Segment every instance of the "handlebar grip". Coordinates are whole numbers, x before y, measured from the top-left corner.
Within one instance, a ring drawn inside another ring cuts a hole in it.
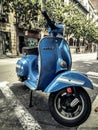
[[[53,22],[51,20],[47,14],[46,11],[41,11],[41,12],[46,20],[48,25],[49,25],[51,29],[56,29],[57,28]]]
[[[44,11],[41,11],[43,15],[47,21],[51,22],[51,20],[47,14],[46,11],[42,10]]]

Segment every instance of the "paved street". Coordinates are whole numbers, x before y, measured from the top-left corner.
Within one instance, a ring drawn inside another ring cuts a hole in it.
[[[17,76],[15,72],[15,64],[18,59],[19,58],[9,58],[5,59],[0,59],[0,130],[51,130],[75,130],[78,128],[68,128],[61,125],[56,122],[52,117],[49,111],[48,104],[48,94],[47,94],[40,92],[37,91],[33,93],[33,107],[31,108],[28,107],[29,101],[29,94],[30,92],[28,88],[18,81]],[[96,96],[98,92],[98,62],[96,59],[96,53],[92,53],[94,54],[74,54],[72,55],[73,59],[73,63],[72,70],[81,72],[87,74],[92,81],[94,85],[94,89],[93,91],[89,90],[87,90],[89,93],[93,103],[93,101],[95,101]],[[86,126],[82,127],[85,128],[85,127]],[[82,130],[81,127],[79,130],[81,129]],[[9,81],[9,85],[8,83]]]
[[[96,60],[97,54],[95,53],[91,54],[87,53],[89,54],[76,54],[78,55],[74,54],[73,55],[73,61],[72,70],[74,71],[78,71],[87,75],[88,75],[88,76],[93,83],[94,87],[94,90],[93,91],[88,89],[87,91],[88,91],[93,102],[94,98],[95,99],[97,93],[98,95],[98,61]]]

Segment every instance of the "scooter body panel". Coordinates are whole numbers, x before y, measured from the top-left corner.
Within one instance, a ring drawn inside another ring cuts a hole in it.
[[[86,87],[92,89],[93,89],[93,86],[91,82],[88,78],[88,77],[78,72],[70,71],[66,71],[68,72],[64,72],[56,76],[54,79],[47,87],[44,91],[44,92],[48,93],[49,91],[49,93],[53,92],[58,91],[67,87]]]
[[[55,37],[47,37],[43,38],[40,42],[39,47],[40,52],[39,53],[39,77],[37,89],[40,90],[44,90],[50,83],[55,77],[58,72],[63,70],[65,71],[70,70],[72,62],[69,48],[68,47],[67,43],[63,38]],[[66,62],[67,65],[64,67],[61,66],[61,62],[63,61]]]
[[[71,69],[72,61],[69,48],[67,43],[63,38],[55,37],[45,37],[40,41],[39,48],[39,55],[26,55],[21,58],[17,63],[17,67],[16,71],[19,76],[27,76],[27,80],[24,81],[25,85],[27,85],[29,88],[35,90],[33,89],[41,90],[43,91],[52,81],[55,78],[56,74],[60,72],[61,71],[67,71]],[[62,65],[63,64],[65,65]]]
[[[34,61],[38,59],[39,58],[35,55],[24,55],[22,58],[17,61],[16,66],[16,71],[18,75],[23,76],[28,76],[29,72],[30,65],[33,63],[34,63]],[[36,64],[32,65],[34,66]],[[38,63],[37,62],[37,64],[38,64]]]

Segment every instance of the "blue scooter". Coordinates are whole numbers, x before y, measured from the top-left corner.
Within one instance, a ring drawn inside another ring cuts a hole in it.
[[[62,39],[64,27],[63,25],[58,25],[53,23],[45,11],[41,11],[43,15],[46,20],[49,27],[49,32],[50,36],[44,37],[39,43],[39,47],[31,48],[25,48],[25,53],[21,59],[17,61],[16,68],[16,72],[20,80],[31,90],[30,99],[30,106],[32,106],[32,91],[36,90],[40,90],[46,93],[50,93],[49,100],[49,105],[50,111],[55,120],[61,124],[66,126],[71,127],[77,126],[86,121],[90,114],[91,110],[91,102],[90,98],[88,94],[84,88],[88,88],[93,89],[93,86],[91,82],[86,75],[82,74],[78,72],[71,71],[72,61],[70,51],[67,43],[63,37]]]

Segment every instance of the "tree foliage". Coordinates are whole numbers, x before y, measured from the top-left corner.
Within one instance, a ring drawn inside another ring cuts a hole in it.
[[[80,9],[79,10],[76,4],[71,3],[67,5],[63,2],[59,0],[46,0],[44,4],[44,7],[48,14],[51,18],[53,20],[57,23],[61,23],[65,25],[65,35],[68,39],[70,36],[74,36],[77,40],[78,39],[82,38],[84,40],[88,40],[88,42],[91,42],[98,41],[98,32],[96,28],[95,23],[92,22],[92,19],[87,20],[86,16],[83,13]],[[4,8],[4,12],[7,13],[11,12],[15,12],[15,17],[17,21],[16,22],[19,27],[26,29],[38,28],[38,26],[36,26],[36,22],[37,23],[41,26],[39,27],[43,27],[44,24],[45,26],[45,22],[43,18],[38,14],[40,14],[41,6],[41,2],[40,4],[39,0],[1,0],[2,3]]]
[[[18,26],[19,27],[26,29],[30,29],[35,27],[35,25],[38,20],[38,12],[39,14],[38,10],[40,7],[39,3],[37,2],[39,1],[33,0],[35,1],[31,0],[33,1],[27,0],[2,0],[3,12],[5,12],[5,14],[10,13],[10,12],[15,13],[16,23]]]
[[[83,38],[81,39],[86,40],[89,42],[92,42],[97,41],[98,32],[96,28],[96,24],[92,22],[92,19],[87,19],[86,15],[78,8],[76,4],[71,3],[67,5],[63,2],[62,2],[59,0],[47,0],[45,4],[46,9],[49,15],[52,19],[56,21],[56,23],[61,23],[65,25],[65,35],[67,38],[71,36],[73,36],[77,39]]]

